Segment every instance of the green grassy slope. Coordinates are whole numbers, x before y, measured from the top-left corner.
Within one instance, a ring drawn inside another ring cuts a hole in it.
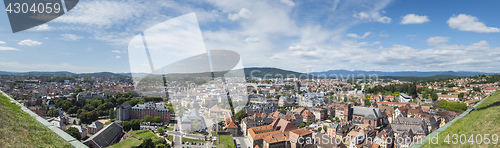
[[[456,121],[454,124],[449,127],[438,136],[439,140],[439,144],[428,144],[423,147],[429,148],[432,147],[496,147],[500,147],[499,141],[498,141],[500,134],[500,91],[495,92],[478,106],[475,111],[473,111],[468,115],[461,119]],[[485,144],[485,134],[490,134],[488,137],[491,144]],[[462,143],[460,143],[460,135],[464,134],[466,138],[462,137]],[[448,142],[444,142],[448,134],[449,136]],[[458,140],[453,137],[453,134],[457,134]],[[482,144],[475,143],[481,141],[482,138]],[[470,135],[473,134],[473,139],[468,139],[472,136]],[[479,133],[483,138],[477,136]],[[496,144],[493,144],[496,137]],[[453,142],[458,143],[453,145]],[[495,134],[498,136],[491,136]]]
[[[220,140],[220,147],[223,148],[235,148],[236,146],[234,145],[233,138],[231,135],[221,135],[219,136]]]
[[[55,133],[37,121],[27,113],[23,112],[20,106],[10,102],[10,99],[0,94],[0,147],[71,147],[71,145],[65,141]]]

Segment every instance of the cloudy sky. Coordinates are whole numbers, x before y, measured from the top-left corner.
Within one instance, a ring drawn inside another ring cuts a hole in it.
[[[6,11],[0,11],[0,67],[0,71],[67,71],[80,73],[105,71],[116,72],[130,72],[128,53],[128,44],[132,38],[151,26],[195,11],[206,49],[225,49],[239,52],[244,67],[275,67],[303,72],[313,72],[339,69],[354,70],[399,71],[465,71],[500,72],[500,19],[498,18],[500,1],[489,0],[480,2],[447,0],[440,1],[430,0],[408,1],[374,0],[308,0],[304,1],[290,0],[255,0],[249,1],[225,0],[141,1],[118,0],[114,1],[83,0],[73,9],[66,14],[50,22],[31,29],[12,34]]]

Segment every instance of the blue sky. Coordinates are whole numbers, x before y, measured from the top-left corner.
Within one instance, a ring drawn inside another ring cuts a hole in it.
[[[0,11],[0,42],[0,71],[68,71],[77,73],[106,71],[113,72],[130,72],[127,48],[132,37],[155,24],[192,12],[196,13],[206,49],[225,49],[239,52],[244,67],[275,67],[303,72],[312,72],[338,69],[355,70],[399,71],[467,71],[500,72],[500,20],[496,14],[500,14],[499,1],[490,0],[486,1],[426,0],[413,1],[369,0],[335,0],[331,1],[317,0],[299,1],[295,0],[249,1],[227,0],[185,1],[146,1],[116,0],[109,1],[83,0],[72,10],[55,20],[31,29],[16,33],[11,32],[6,11]]]

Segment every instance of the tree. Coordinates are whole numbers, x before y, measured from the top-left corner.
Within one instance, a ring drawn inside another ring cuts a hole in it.
[[[201,129],[201,125],[200,121],[196,120],[194,120],[192,124],[192,129],[199,130]]]
[[[149,122],[153,119],[150,115],[146,115],[143,119],[144,119],[144,122]]]
[[[159,117],[154,117],[151,121],[151,122],[156,123],[161,123],[162,121],[163,120]]]
[[[240,110],[235,114],[235,118],[237,121],[241,121],[245,116],[246,118],[246,111],[242,109]]]
[[[81,92],[82,92],[84,91],[80,88],[78,88],[72,91],[77,94]]]
[[[438,95],[436,93],[432,93],[431,97],[433,101],[436,101],[438,99]]]
[[[458,96],[458,97],[461,102],[464,98],[465,93],[464,95],[464,93],[459,93]]]
[[[476,92],[481,92],[481,88],[477,87],[475,87],[472,89]]]
[[[328,119],[333,122],[334,121],[332,116],[328,116]]]
[[[130,125],[133,130],[140,130],[140,120],[136,119],[132,119],[134,120],[131,120]]]
[[[364,99],[365,107],[367,107],[371,106],[370,99],[368,98],[366,98]]]
[[[69,114],[76,114],[78,110],[78,107],[76,106],[72,106],[74,107],[69,108],[67,112]]]
[[[321,132],[323,128],[322,127],[318,127],[318,132]]]
[[[173,106],[173,104],[172,103],[168,103],[167,106],[168,107],[170,108],[171,113],[174,113],[175,112]]]
[[[154,148],[155,146],[155,144],[153,143],[151,138],[149,138],[145,140],[144,139],[143,143],[142,143],[138,146],[141,148]]]
[[[73,127],[70,127],[64,131],[67,133],[78,140],[81,140],[81,136],[79,130],[77,128]]]
[[[159,133],[161,135],[165,134],[164,133],[163,127],[162,129],[161,127],[157,129],[157,133]]]
[[[49,109],[47,113],[47,116],[54,117],[58,117],[59,115],[59,111],[54,107],[53,107]]]
[[[129,131],[131,129],[131,125],[130,125],[129,121],[124,121],[122,124],[123,130],[125,131]]]
[[[109,111],[109,118],[111,119],[115,119],[116,117],[116,113],[114,109],[112,107]]]
[[[297,126],[300,128],[302,128],[306,126],[305,123],[301,123]]]
[[[313,121],[308,121],[306,125],[307,126],[311,125],[312,123],[313,125]]]

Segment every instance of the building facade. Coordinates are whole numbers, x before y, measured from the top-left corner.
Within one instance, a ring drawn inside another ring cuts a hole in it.
[[[130,119],[131,105],[128,103],[124,103],[117,107],[116,112],[116,119],[120,121],[126,121]]]
[[[161,118],[163,122],[170,122],[171,116],[171,112],[169,107],[161,105],[158,105],[154,103],[148,102],[149,103],[142,104],[138,104],[132,107],[131,110],[130,114],[132,119],[142,119],[147,115],[151,116],[152,117],[159,117]]]

